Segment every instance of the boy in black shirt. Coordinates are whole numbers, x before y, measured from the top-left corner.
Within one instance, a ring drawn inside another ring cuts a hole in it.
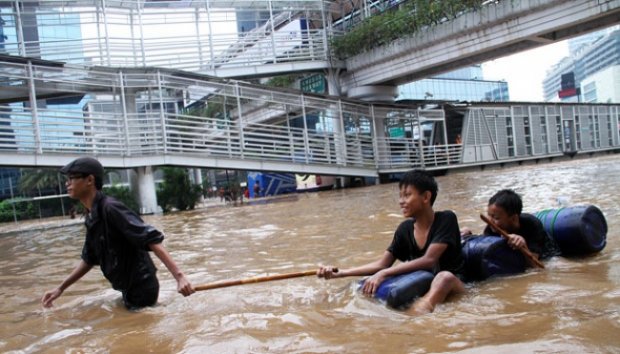
[[[410,313],[423,313],[432,312],[437,304],[443,302],[449,294],[465,292],[464,284],[460,278],[464,267],[457,216],[451,211],[435,212],[432,207],[437,195],[438,188],[435,179],[425,171],[415,170],[406,173],[399,183],[400,193],[399,203],[403,214],[407,219],[398,226],[392,242],[380,259],[362,266],[334,271],[332,266],[323,266],[318,271],[318,276],[326,279],[353,276],[373,275],[364,281],[361,289],[365,295],[374,295],[381,283],[390,277],[419,270],[428,270],[435,274],[430,290],[413,304]],[[400,264],[394,265],[396,260],[400,260]]]
[[[196,291],[162,245],[164,235],[153,227],[144,223],[140,217],[120,202],[101,193],[104,168],[95,158],[84,157],[74,160],[59,171],[67,176],[66,184],[68,193],[71,198],[80,200],[88,212],[85,221],[87,231],[80,262],[67,278],[57,288],[45,293],[42,299],[43,307],[51,307],[54,300],[62,294],[64,290],[81,278],[95,265],[99,265],[104,275],[110,282],[113,288],[122,292],[123,301],[128,310],[153,305],[158,301],[159,285],[155,267],[147,251],[152,251],[164,264],[176,280],[178,292],[187,297]]]
[[[507,241],[508,245],[514,249],[519,249],[525,245],[536,257],[543,260],[560,254],[559,249],[555,243],[549,236],[545,230],[540,220],[533,215],[522,212],[522,199],[517,193],[509,189],[505,189],[499,191],[489,199],[487,210],[487,214],[497,225],[509,234]],[[499,235],[498,231],[486,226],[483,232],[484,235]],[[462,230],[463,235],[472,234],[469,230]]]
[[[498,227],[503,228],[509,235],[508,244],[515,249],[518,249],[524,245],[528,247],[530,251],[543,260],[553,256],[559,255],[559,249],[548,235],[539,219],[533,215],[522,212],[522,201],[520,196],[512,190],[505,189],[498,192],[490,198],[487,210],[487,214],[494,220]],[[484,235],[499,234],[489,226],[485,226]]]

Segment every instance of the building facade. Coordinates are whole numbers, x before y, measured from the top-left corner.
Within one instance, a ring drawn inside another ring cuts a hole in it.
[[[590,35],[585,38],[590,40],[590,45],[584,44],[583,37],[568,41],[571,49],[570,56],[563,59],[549,70],[543,82],[544,100],[548,102],[579,102],[583,101],[592,102],[608,102],[599,100],[592,101],[592,86],[588,89],[589,95],[588,99],[584,97],[585,92],[582,88],[584,81],[592,82],[594,75],[606,69],[620,64],[620,29],[616,29],[612,31],[603,31]],[[574,78],[574,88],[579,90],[573,95],[563,95],[558,93],[567,89],[562,86],[562,75],[572,75]],[[612,70],[607,73],[613,74],[617,71]]]
[[[503,81],[494,81],[484,80],[481,65],[475,65],[433,77],[413,82],[399,86],[399,93],[398,100],[423,100],[427,99],[434,100],[468,101],[470,102],[491,101],[493,102],[509,100],[509,91],[507,82]]]
[[[581,83],[581,91],[584,103],[607,103],[620,102],[620,65],[613,65],[585,78]]]

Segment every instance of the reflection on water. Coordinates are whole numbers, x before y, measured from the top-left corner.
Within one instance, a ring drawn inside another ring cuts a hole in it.
[[[355,278],[324,281],[311,277],[203,291],[186,299],[175,293],[175,282],[159,261],[161,289],[159,306],[131,313],[124,309],[119,297],[96,268],[66,291],[51,311],[42,309],[39,302],[44,291],[57,286],[77,263],[83,239],[82,226],[0,236],[0,278],[2,282],[0,312],[0,351],[61,353],[66,352],[181,352],[190,353],[267,352],[364,353],[489,352],[618,352],[620,345],[620,282],[619,221],[620,155],[470,172],[454,172],[438,178],[440,190],[435,209],[454,209],[462,226],[483,230],[478,217],[492,193],[502,188],[512,187],[523,196],[526,211],[535,211],[557,206],[558,200],[569,204],[590,203],[601,207],[609,224],[608,245],[599,255],[577,259],[555,258],[547,262],[545,271],[531,271],[518,276],[489,280],[472,285],[468,293],[438,307],[435,314],[411,318],[355,293]],[[391,240],[395,228],[402,220],[398,207],[396,183],[362,188],[291,196],[278,203],[258,204],[147,217],[147,221],[167,232],[166,246],[195,284],[312,269],[319,264],[332,264],[343,267],[362,264],[380,256]]]

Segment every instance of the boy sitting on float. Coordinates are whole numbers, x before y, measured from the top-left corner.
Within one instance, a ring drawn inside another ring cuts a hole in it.
[[[433,211],[433,205],[437,196],[438,186],[433,176],[424,171],[415,170],[405,173],[399,184],[400,195],[399,202],[403,214],[407,219],[398,226],[391,243],[380,259],[362,266],[339,270],[331,266],[321,266],[316,275],[326,279],[354,276],[370,275],[360,287],[364,295],[373,296],[385,280],[398,275],[423,270],[431,271],[434,275],[429,290],[413,304],[408,313],[417,314],[432,312],[437,304],[441,303],[451,294],[463,293],[465,289],[463,280],[464,261],[461,250],[461,241],[457,217],[452,211]],[[402,263],[394,265],[396,259]]]

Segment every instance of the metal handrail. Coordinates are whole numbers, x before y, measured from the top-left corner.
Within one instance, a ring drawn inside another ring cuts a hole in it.
[[[323,62],[327,68],[329,57],[329,52],[323,12],[329,9],[328,1],[319,0],[283,0],[251,1],[195,0],[188,2],[102,1],[96,0],[64,1],[47,0],[37,1],[20,1],[20,11],[6,9],[0,14],[4,23],[4,33],[17,33],[3,41],[1,50],[8,55],[33,57],[79,65],[117,67],[162,67],[214,74],[214,70],[263,65],[267,63],[300,62]],[[247,11],[246,5],[251,2],[253,11],[258,13],[271,11],[278,21],[261,32],[260,27],[255,31],[240,33],[234,28],[237,9]],[[18,33],[24,23],[52,30],[62,25],[64,36],[43,37],[37,40],[22,40],[26,36]],[[36,23],[32,24],[32,18],[37,18]]]
[[[167,153],[182,154],[188,156],[223,157],[241,160],[276,161],[288,163],[367,168],[374,169],[392,158],[396,151],[375,156],[372,132],[360,132],[360,127],[369,127],[373,105],[324,97],[310,96],[291,91],[274,91],[270,88],[170,71],[86,68],[71,66],[59,67],[31,64],[32,71],[27,70],[28,64],[1,63],[3,75],[13,82],[20,82],[22,87],[33,85],[35,90],[56,90],[60,93],[69,92],[88,96],[85,102],[70,108],[48,105],[36,108],[38,128],[35,130],[34,109],[20,105],[0,106],[0,151],[18,153],[70,153],[120,157],[143,156],[160,156]],[[193,113],[179,112],[177,106],[178,98],[188,96],[195,97],[207,107]],[[381,105],[379,119],[402,116],[411,117],[412,110],[396,106]],[[319,124],[305,128],[291,125],[294,120],[303,118],[302,112],[321,118]],[[249,113],[261,107],[279,107],[279,116],[252,117]],[[226,116],[210,117],[208,107],[222,102],[229,102],[221,107]],[[346,119],[346,131],[340,131],[339,119]],[[133,109],[131,103],[123,109],[123,102],[136,102]]]

